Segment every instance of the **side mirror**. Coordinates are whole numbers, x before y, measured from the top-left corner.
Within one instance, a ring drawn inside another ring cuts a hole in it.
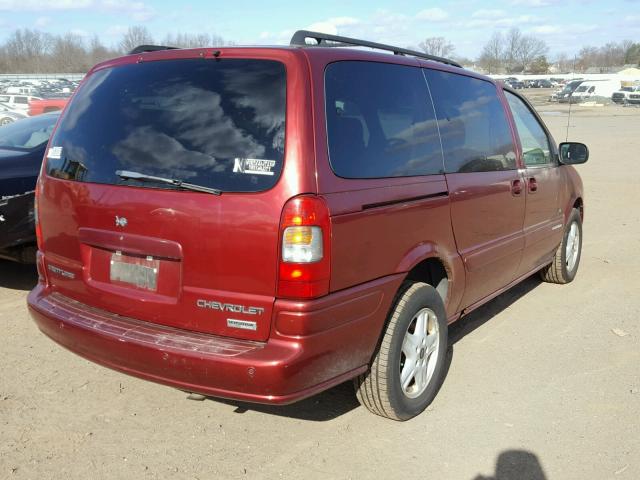
[[[560,162],[566,165],[583,164],[588,160],[589,154],[588,148],[585,144],[576,142],[564,142],[559,145]]]

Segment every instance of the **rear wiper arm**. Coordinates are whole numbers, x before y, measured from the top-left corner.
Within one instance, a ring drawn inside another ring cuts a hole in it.
[[[132,171],[119,170],[114,173],[122,179],[130,179],[142,181],[148,181],[169,184],[183,189],[207,193],[217,195],[221,195],[222,191],[217,189],[193,184],[187,183],[179,179],[174,179],[154,176]]]

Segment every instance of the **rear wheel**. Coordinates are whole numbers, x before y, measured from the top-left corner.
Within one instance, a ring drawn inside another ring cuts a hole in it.
[[[552,262],[540,271],[540,275],[543,280],[550,283],[565,284],[573,281],[577,272],[581,256],[582,236],[582,224],[579,210],[574,208],[571,213],[565,229],[563,239],[555,254]]]
[[[412,283],[399,296],[392,312],[378,351],[374,358],[369,371],[354,380],[357,396],[361,404],[375,414],[396,420],[407,420],[421,413],[434,399],[444,376],[448,336],[445,309],[441,297],[433,287],[424,283]]]
[[[0,117],[0,126],[8,125],[9,124],[14,122],[13,118],[9,117]]]

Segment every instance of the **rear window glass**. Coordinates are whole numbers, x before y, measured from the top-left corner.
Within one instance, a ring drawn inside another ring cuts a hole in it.
[[[133,171],[147,175],[175,179],[224,191],[248,192],[265,190],[273,186],[279,178],[284,158],[286,76],[284,64],[275,61],[248,59],[185,59],[179,60],[144,62],[98,71],[86,81],[73,99],[51,141],[47,164],[47,174],[61,178],[90,182],[168,188],[164,184],[125,180],[116,175],[117,170]]]
[[[325,78],[328,143],[331,166],[338,176],[346,178],[375,178],[429,175],[443,173],[442,153],[433,109],[425,80],[419,68],[391,64],[356,61],[344,61],[331,64],[326,69]]]
[[[443,146],[446,173],[467,172],[480,172],[516,169],[516,158],[511,129],[507,121],[505,110],[497,95],[496,87],[490,82],[466,76],[433,70],[425,70],[433,98]]]

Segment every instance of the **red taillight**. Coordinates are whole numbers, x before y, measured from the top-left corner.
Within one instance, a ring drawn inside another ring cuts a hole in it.
[[[293,198],[286,203],[282,213],[280,229],[279,275],[277,296],[289,298],[311,298],[323,296],[329,292],[330,270],[330,246],[331,236],[329,214],[326,204],[320,197],[308,195]]]

